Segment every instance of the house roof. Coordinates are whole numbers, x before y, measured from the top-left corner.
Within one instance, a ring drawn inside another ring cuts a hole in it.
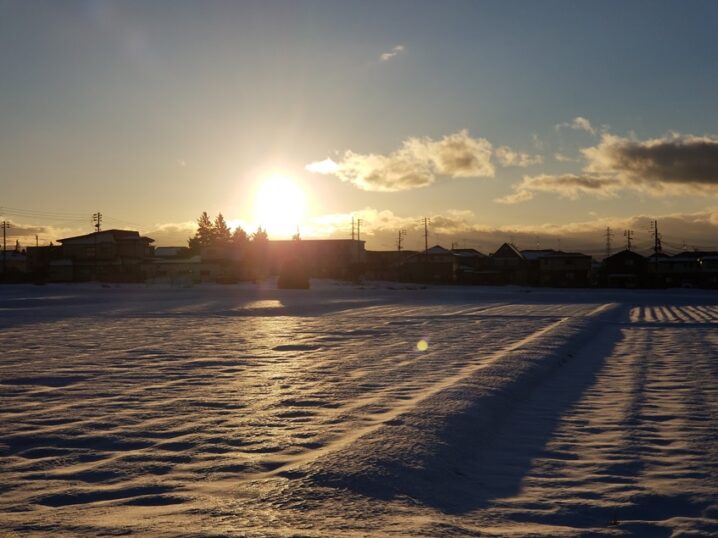
[[[526,259],[530,261],[536,260],[542,257],[553,255],[560,253],[561,252],[551,249],[531,249],[527,250],[521,250],[520,252],[522,256]]]
[[[148,237],[140,236],[138,231],[114,229],[110,229],[83,235],[66,238],[57,240],[61,243],[70,242],[84,242],[89,239],[95,240],[96,239],[108,240],[116,242],[130,240],[144,239],[150,243],[154,242],[154,240]]]
[[[521,252],[517,248],[516,246],[511,243],[503,243],[492,256],[502,258],[512,258],[525,259]]]
[[[647,259],[636,252],[625,249],[618,252],[604,259],[604,260],[615,260],[623,258],[630,258],[639,259],[644,261]]]
[[[466,257],[476,257],[483,258],[487,256],[475,249],[469,248],[463,249],[452,249],[451,252],[459,256]]]
[[[421,254],[438,255],[452,255],[451,251],[439,245],[435,245],[426,250],[427,251],[422,251]]]

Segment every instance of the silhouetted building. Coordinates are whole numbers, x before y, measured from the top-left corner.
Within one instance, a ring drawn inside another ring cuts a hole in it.
[[[0,280],[11,282],[20,282],[26,280],[28,273],[28,263],[26,254],[22,252],[14,250],[8,250],[4,251],[0,251],[0,262],[2,265],[0,276]]]
[[[62,258],[51,260],[49,267],[49,278],[53,281],[79,281],[98,280],[114,282],[135,282],[143,280],[142,262],[153,256],[152,239],[141,235],[136,231],[112,229],[59,240],[62,246]]]
[[[527,285],[528,279],[528,264],[526,259],[516,247],[511,243],[504,243],[495,253],[491,255],[491,267],[499,273],[499,284]]]
[[[456,248],[451,251],[457,258],[459,266],[457,272],[457,282],[461,284],[490,285],[500,283],[501,277],[501,273],[493,268],[490,257],[482,253],[475,249],[468,248],[460,249]]]
[[[403,265],[406,261],[417,253],[417,251],[402,250],[402,251],[392,250],[394,251],[366,251],[365,255],[366,259],[365,270],[364,274],[366,278],[378,280],[400,280]]]
[[[413,282],[422,282],[443,283],[448,284],[456,282],[459,265],[459,260],[457,256],[449,250],[437,245],[426,250],[415,254],[406,259],[402,266],[401,275],[402,280]]]
[[[632,288],[647,287],[647,261],[645,257],[635,252],[628,250],[623,250],[604,259],[604,264],[602,278],[602,284],[607,287]]]
[[[685,251],[673,256],[661,254],[657,258],[652,255],[647,260],[647,271],[657,287],[687,287],[714,288],[718,286],[718,253],[710,251]]]
[[[540,250],[526,250],[520,251],[527,263],[527,281],[529,285],[552,287],[585,287],[589,286],[592,263],[592,257],[579,253],[548,249]]]

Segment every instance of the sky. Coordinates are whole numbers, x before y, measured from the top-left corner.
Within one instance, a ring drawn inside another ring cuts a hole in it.
[[[505,240],[524,248],[557,248],[604,253],[607,226],[613,230],[612,249],[622,248],[625,229],[634,229],[637,249],[651,246],[650,223],[656,218],[667,251],[718,246],[718,63],[715,58],[718,3],[711,1],[402,1],[380,2],[286,1],[14,1],[0,0],[0,216],[11,224],[9,239],[28,245],[92,231],[91,214],[101,211],[104,227],[137,229],[164,245],[184,244],[202,210],[252,231],[263,224],[276,239],[300,231],[302,237],[351,237],[351,218],[362,219],[362,236],[371,250],[395,249],[399,230],[406,229],[404,248],[423,249],[423,217],[430,218],[430,242],[493,251]]]

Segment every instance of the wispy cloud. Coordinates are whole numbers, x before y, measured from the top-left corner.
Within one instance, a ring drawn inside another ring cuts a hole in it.
[[[577,116],[570,122],[559,123],[555,126],[557,130],[563,128],[568,128],[576,130],[581,130],[592,134],[596,134],[597,130],[591,123],[589,120],[581,116]]]
[[[525,167],[543,163],[543,157],[537,154],[535,155],[514,151],[509,146],[500,146],[495,151],[496,158],[500,165],[506,167],[510,166]]]
[[[404,141],[399,149],[387,155],[379,154],[360,154],[347,150],[339,160],[329,158],[308,164],[305,168],[311,172],[335,176],[343,181],[351,183],[363,190],[386,192],[406,190],[428,186],[434,182],[437,176],[456,178],[485,177],[494,177],[495,168],[491,160],[493,146],[487,139],[471,137],[466,129],[437,140],[413,137]]]
[[[394,58],[405,51],[405,45],[398,45],[394,47],[389,51],[385,52],[380,55],[380,60],[385,62],[390,60]]]
[[[559,152],[555,152],[557,153],[554,153],[554,159],[559,162],[575,162],[577,159],[571,157]]]

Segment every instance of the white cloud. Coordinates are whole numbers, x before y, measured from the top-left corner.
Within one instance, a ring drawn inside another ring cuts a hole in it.
[[[394,47],[389,51],[385,52],[380,55],[380,61],[388,61],[405,51],[405,45],[398,45]]]
[[[351,183],[363,190],[385,192],[400,191],[428,186],[434,182],[437,176],[456,178],[483,177],[494,177],[495,169],[491,162],[492,146],[488,140],[481,138],[472,138],[466,129],[436,140],[427,137],[421,138],[410,138],[404,141],[399,149],[387,155],[377,154],[359,154],[348,149],[338,161],[329,158],[308,164],[305,168],[309,171],[317,173],[336,176],[343,181]]]
[[[496,158],[500,165],[506,167],[510,166],[525,167],[543,163],[543,157],[540,155],[532,155],[525,153],[517,152],[506,146],[500,146],[495,151]]]

